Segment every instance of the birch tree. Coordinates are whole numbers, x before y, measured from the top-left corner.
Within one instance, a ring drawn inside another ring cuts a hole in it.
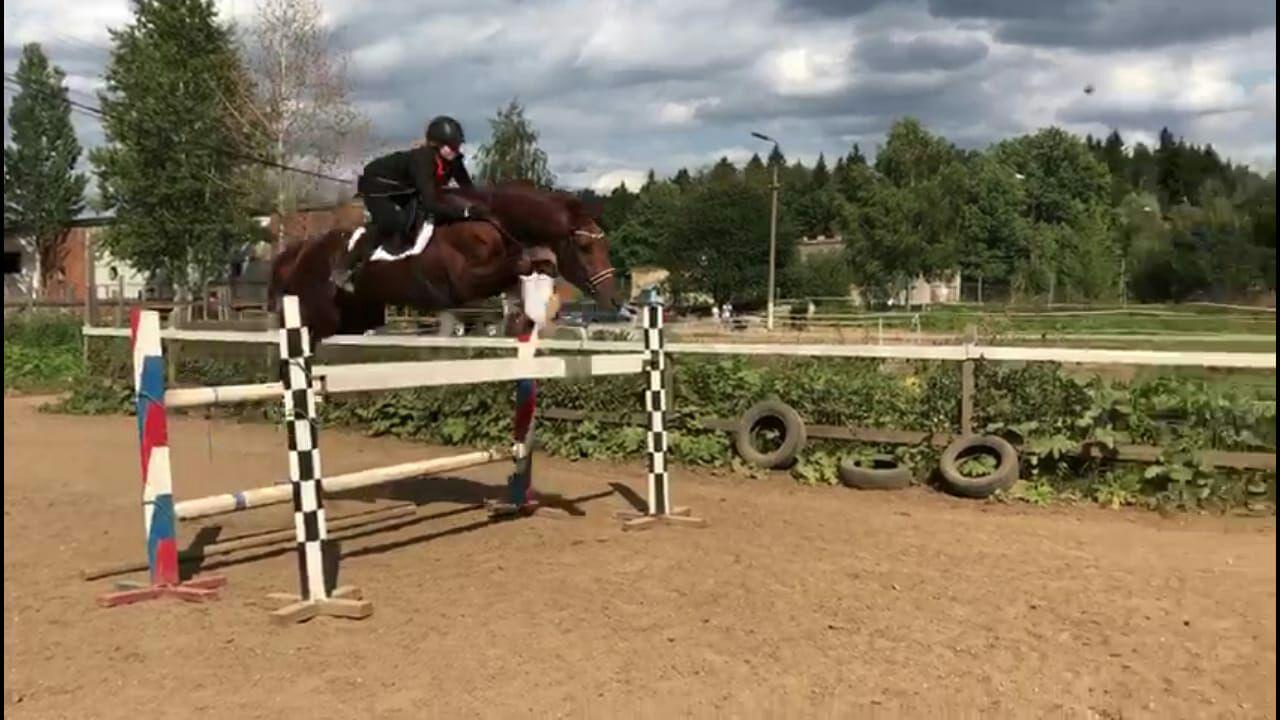
[[[246,39],[248,63],[255,80],[254,117],[244,119],[259,128],[277,163],[326,175],[347,176],[344,166],[359,158],[367,141],[369,122],[352,103],[345,55],[334,49],[318,0],[261,0]],[[298,209],[302,203],[335,199],[352,191],[353,186],[307,174],[276,168],[266,173],[276,211],[282,217]],[[284,241],[284,223],[279,223],[278,243]]]

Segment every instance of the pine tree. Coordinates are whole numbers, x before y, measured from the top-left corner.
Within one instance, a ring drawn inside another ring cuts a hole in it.
[[[719,161],[711,168],[707,175],[707,180],[712,183],[723,183],[735,181],[739,179],[738,170],[730,160],[726,157],[721,157]]]
[[[851,148],[845,159],[845,165],[858,165],[867,166],[867,160],[858,143],[854,143]]]
[[[758,154],[753,154],[746,164],[743,171],[743,177],[746,183],[762,188],[766,187],[769,183],[770,174],[763,161]]]
[[[83,196],[88,178],[74,169],[82,151],[71,123],[63,70],[50,64],[40,45],[28,44],[23,47],[15,78],[18,89],[9,112],[11,143],[4,147],[5,225],[29,232],[33,238],[40,265],[41,285],[46,287],[51,275],[62,265],[67,226],[84,208]]]
[[[645,183],[642,186],[640,192],[646,192],[652,189],[657,183],[655,171],[651,168],[648,172]]]
[[[1125,197],[1129,195],[1132,189],[1128,164],[1128,159],[1125,154],[1124,142],[1119,132],[1113,130],[1105,140],[1101,155],[1102,160],[1106,164],[1111,175],[1111,203],[1112,207],[1118,207]]]
[[[824,188],[830,180],[830,174],[827,167],[824,155],[820,153],[819,157],[811,173],[811,182],[815,188]]]
[[[673,184],[682,190],[687,189],[693,182],[693,178],[686,168],[680,168],[674,176],[672,180]]]
[[[1157,176],[1157,184],[1162,203],[1166,209],[1190,200],[1187,172],[1188,168],[1184,144],[1180,139],[1176,140],[1169,128],[1165,127],[1161,131],[1159,138],[1159,145],[1155,153]]]
[[[766,165],[771,169],[776,166],[780,168],[786,167],[787,162],[785,156],[777,145],[774,145],[769,154]]]

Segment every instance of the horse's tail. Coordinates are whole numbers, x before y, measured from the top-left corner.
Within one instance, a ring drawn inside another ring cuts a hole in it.
[[[280,251],[272,262],[267,285],[267,307],[269,312],[278,312],[281,299],[286,294],[300,294],[307,289],[322,285],[328,281],[335,254],[346,251],[347,240],[351,230],[333,229],[319,236],[293,242]]]

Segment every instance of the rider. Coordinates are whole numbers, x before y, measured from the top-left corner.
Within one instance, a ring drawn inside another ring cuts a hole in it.
[[[453,117],[437,116],[428,123],[425,130],[425,145],[390,153],[370,161],[357,181],[357,188],[371,217],[364,235],[350,252],[338,283],[350,291],[353,275],[381,245],[399,240],[401,247],[393,250],[403,251],[412,240],[409,234],[417,215],[422,215],[428,223],[488,217],[483,206],[469,205],[461,208],[441,202],[439,191],[452,180],[462,187],[472,187],[473,183],[466,169],[460,147],[465,140],[462,126]]]

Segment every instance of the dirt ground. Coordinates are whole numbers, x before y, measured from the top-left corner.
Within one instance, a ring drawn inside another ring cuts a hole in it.
[[[1086,508],[1039,509],[957,500],[924,490],[882,494],[797,486],[783,476],[754,481],[680,470],[673,475],[675,496],[710,521],[706,529],[665,527],[642,533],[621,533],[611,512],[628,504],[612,483],[644,493],[644,465],[575,464],[538,457],[538,488],[579,499],[580,516],[488,524],[474,503],[498,489],[507,467],[495,466],[395,488],[394,497],[420,502],[417,518],[399,529],[345,541],[341,580],[362,587],[375,613],[363,622],[326,618],[283,628],[268,622],[266,593],[295,589],[296,559],[288,549],[208,567],[230,578],[222,598],[204,606],[165,600],[106,610],[94,603],[109,581],[81,581],[81,567],[143,555],[134,420],[122,417],[82,418],[39,414],[30,398],[4,401],[4,711],[6,718],[56,718],[873,717],[1267,718],[1276,716],[1276,537],[1273,519],[1179,517]],[[178,497],[263,485],[286,475],[285,436],[275,428],[189,418],[171,423]],[[326,471],[332,473],[448,453],[403,442],[328,432],[322,438]],[[288,508],[274,507],[211,520],[225,536],[290,524]],[[332,513],[370,507],[366,501],[330,503]],[[184,546],[198,528],[183,526]]]

